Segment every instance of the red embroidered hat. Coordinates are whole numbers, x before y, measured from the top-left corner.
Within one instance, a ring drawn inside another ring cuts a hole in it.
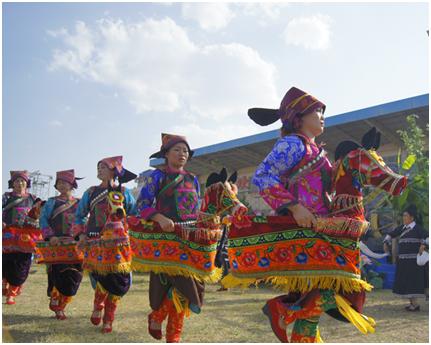
[[[188,149],[189,153],[189,158],[193,157],[194,152],[195,151],[191,150],[189,145],[185,136],[183,136],[171,134],[162,133],[161,135],[162,145],[159,151],[151,155],[150,158],[164,158],[165,155],[168,150],[172,147],[178,143],[182,142],[185,143]]]
[[[281,102],[279,109],[254,108],[248,109],[248,115],[253,121],[262,126],[266,126],[273,123],[280,118],[284,126],[291,125],[296,115],[302,114],[304,115],[312,112],[320,108],[325,112],[326,105],[313,96],[295,87],[293,87],[287,91]]]
[[[56,174],[56,181],[54,187],[56,186],[58,180],[62,180],[67,182],[72,185],[74,189],[78,188],[77,181],[78,180],[82,179],[83,178],[75,177],[74,169],[69,169],[71,170],[59,171]]]
[[[9,188],[13,188],[13,182],[19,177],[25,180],[27,184],[27,188],[30,188],[31,186],[31,182],[29,174],[30,173],[26,170],[22,170],[24,171],[10,171],[11,178],[10,179],[8,182],[8,186]]]
[[[114,174],[118,179],[120,183],[125,183],[134,179],[138,176],[124,168],[122,163],[123,157],[121,156],[114,156],[112,157],[108,157],[103,159],[98,162],[98,164],[103,163],[107,165],[109,169],[114,170]]]

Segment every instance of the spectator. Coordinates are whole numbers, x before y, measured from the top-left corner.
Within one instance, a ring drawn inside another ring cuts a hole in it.
[[[399,238],[399,244],[398,257],[396,263],[396,269],[395,280],[393,288],[393,293],[405,298],[409,299],[410,303],[405,309],[412,312],[421,310],[417,300],[418,298],[425,297],[424,291],[425,289],[425,270],[423,266],[418,266],[416,260],[421,244],[427,235],[424,229],[419,225],[420,221],[418,218],[417,210],[415,205],[411,205],[402,213],[404,227],[399,227],[385,237],[384,242],[384,246],[385,252],[389,252],[388,243],[393,238]]]

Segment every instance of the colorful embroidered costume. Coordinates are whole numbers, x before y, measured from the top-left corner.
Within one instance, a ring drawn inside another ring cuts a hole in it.
[[[82,279],[82,263],[59,263],[53,264],[47,266],[48,274],[48,286],[47,293],[50,298],[50,309],[56,312],[56,317],[61,320],[65,319],[64,309],[76,294]],[[80,234],[72,234],[72,228],[75,221],[75,215],[78,205],[79,199],[72,197],[68,200],[58,197],[53,197],[48,199],[43,208],[41,214],[40,223],[43,233],[43,238],[48,242],[53,236],[62,238],[67,237],[71,239]],[[74,170],[57,171],[56,185],[59,180],[67,182],[75,189],[77,186]],[[60,251],[61,246],[57,246]]]
[[[295,125],[299,117],[312,112],[318,109],[325,110],[325,105],[312,96],[294,87],[286,93],[278,110],[268,112],[257,108],[249,110],[249,116],[256,122],[262,125],[267,125],[281,118],[284,128],[292,134],[279,138],[272,150],[258,167],[253,178],[253,182],[259,189],[261,195],[268,204],[279,214],[284,215],[288,214],[288,207],[299,203],[317,215],[324,215],[328,213],[329,203],[329,193],[331,185],[331,165],[324,150],[303,134],[299,134]],[[264,313],[269,317],[274,332],[281,341],[288,342],[285,326],[279,327],[280,315],[284,318],[286,324],[294,322],[292,341],[299,342],[314,342],[318,340],[318,322],[321,313],[327,310],[336,308],[334,293],[329,290],[316,289],[307,294],[292,293],[269,300],[264,308]]]
[[[130,287],[131,281],[131,273],[113,273],[103,274],[92,272],[91,276],[97,282],[95,291],[94,310],[91,320],[93,324],[98,325],[101,321],[100,313],[105,310],[103,318],[104,324],[103,332],[108,332],[112,331],[112,324],[117,305],[122,296],[126,294]],[[86,191],[79,203],[76,213],[75,228],[81,228],[86,225],[85,233],[89,239],[101,238],[104,227],[108,219],[108,196],[109,188],[100,186],[93,186]],[[102,159],[99,163],[104,163],[111,169],[115,171],[115,176],[118,177],[121,186],[121,182],[126,182],[137,176],[123,168],[122,163],[122,156]],[[132,215],[136,213],[136,205],[134,197],[127,188],[121,187],[121,192],[124,197],[123,205],[127,215]]]
[[[159,213],[175,222],[191,221],[196,220],[199,207],[199,183],[197,177],[184,170],[178,171],[171,170],[167,168],[154,170],[151,175],[145,178],[137,203],[140,216],[146,220],[150,220],[155,214]],[[198,314],[203,303],[204,283],[188,277],[178,275],[156,274],[152,272],[150,276],[149,298],[152,311],[149,317],[149,323],[153,322],[160,325],[167,318],[166,338],[167,342],[179,342],[184,318],[191,310]],[[161,152],[165,152],[179,142],[188,143],[184,137],[162,134],[162,144]],[[161,330],[155,330],[149,325],[150,334],[157,339],[162,339]],[[152,156],[160,156],[159,153]]]
[[[2,277],[3,293],[7,298],[7,304],[16,304],[14,299],[21,291],[22,287],[28,276],[32,260],[32,252],[22,252],[18,247],[14,250],[5,252],[5,248],[3,248],[2,261]],[[30,213],[37,199],[34,195],[27,193],[21,197],[12,192],[5,192],[2,198],[3,238],[14,235],[8,230],[12,227],[17,228],[36,227],[38,222],[34,218],[30,217]],[[30,187],[30,179],[27,171],[11,171],[11,178],[9,181],[9,188],[13,188],[13,182],[18,178],[24,179],[27,183],[27,188]]]

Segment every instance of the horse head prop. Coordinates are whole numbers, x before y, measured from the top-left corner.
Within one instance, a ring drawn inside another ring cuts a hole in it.
[[[380,140],[381,134],[374,127],[364,135],[360,144],[349,140],[341,142],[337,147],[335,153],[335,159],[333,185],[335,196],[332,201],[331,210],[331,214],[336,214],[358,219],[364,219],[364,210],[362,188],[368,186],[375,187],[388,193],[395,196],[400,195],[407,185],[407,177],[399,175],[392,171],[377,152],[380,145]]]
[[[211,218],[211,216],[220,217],[231,215],[231,220],[238,225],[244,222],[249,222],[248,218],[244,216],[248,212],[248,208],[237,198],[238,189],[235,184],[237,179],[237,174],[236,170],[228,179],[226,168],[222,168],[220,173],[213,172],[207,177],[205,194],[200,209],[199,221],[202,225],[202,220]]]

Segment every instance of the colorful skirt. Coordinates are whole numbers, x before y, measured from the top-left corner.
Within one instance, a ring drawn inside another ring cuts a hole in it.
[[[106,239],[102,238],[94,239],[87,239],[83,249],[83,269],[90,272],[94,272],[100,275],[106,275],[112,273],[127,273],[131,272],[132,253],[128,236],[127,237],[119,238]]]
[[[52,245],[46,241],[41,241],[37,242],[35,258],[38,264],[79,264],[83,262],[84,254],[81,248],[78,249],[77,242],[71,239],[66,237],[67,238],[59,238],[59,243],[56,245]]]
[[[36,228],[28,226],[21,227],[10,225],[12,226],[7,226],[2,229],[2,247],[3,253],[14,253],[18,252],[25,253],[34,253],[36,248],[37,242],[42,240],[42,231]]]
[[[263,282],[274,285],[286,291],[299,292],[307,292],[316,288],[348,292],[359,292],[364,290],[369,290],[373,287],[360,278],[359,259],[360,261],[359,238],[366,230],[368,226],[367,222],[342,217],[318,219],[318,223],[316,229],[299,228],[293,218],[280,216],[250,217],[251,225],[238,227],[232,223],[229,230],[228,253],[230,268],[230,273],[221,281],[225,287],[245,287]]]
[[[129,234],[133,253],[133,269],[142,272],[164,273],[174,276],[178,275],[195,279],[202,282],[216,282],[221,279],[222,269],[215,267],[215,259],[218,241],[221,237],[222,229],[213,229],[195,228],[191,226],[176,224],[174,232],[164,232],[157,223],[147,222],[143,220],[139,220],[135,225],[130,224]]]

